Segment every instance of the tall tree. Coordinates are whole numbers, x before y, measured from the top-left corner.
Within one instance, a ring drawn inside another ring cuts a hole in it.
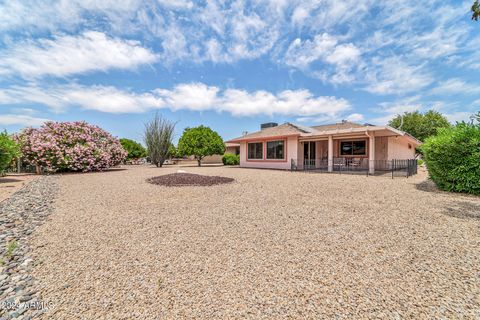
[[[20,156],[20,148],[19,146],[6,131],[0,133],[0,176],[4,176],[4,170],[8,168],[12,162],[13,158]]]
[[[150,157],[152,163],[158,167],[162,167],[164,162],[168,157],[170,147],[172,143],[174,132],[175,127],[175,123],[169,121],[163,118],[157,113],[156,113],[153,119],[145,124],[144,134],[144,138],[147,149],[148,156]]]
[[[204,157],[217,154],[223,154],[225,150],[224,142],[223,141],[219,134],[208,127],[202,126],[191,128],[185,128],[182,136],[179,141],[178,146],[178,151],[180,154],[189,156],[193,155],[197,161],[199,166],[201,166],[201,162]]]
[[[476,0],[473,4],[471,8],[472,14],[472,20],[478,21],[478,20],[480,16],[480,1],[478,0]]]
[[[388,125],[406,132],[410,134],[421,141],[425,141],[425,139],[436,134],[439,128],[445,128],[451,126],[445,116],[438,112],[433,110],[431,110],[423,114],[418,111],[412,112],[406,112],[402,115],[397,115],[396,117],[389,121]]]

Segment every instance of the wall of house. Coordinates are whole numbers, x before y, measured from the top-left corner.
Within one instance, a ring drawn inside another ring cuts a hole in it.
[[[401,136],[396,137],[388,137],[388,160],[397,159],[413,159],[415,156],[415,147],[411,144],[410,144],[406,138]]]
[[[388,158],[388,137],[375,137],[375,160],[387,160]]]
[[[316,159],[318,160],[320,160],[324,159],[324,160],[328,159],[328,141],[317,141],[316,148],[317,151],[316,155]]]
[[[248,160],[247,142],[240,142],[240,166],[248,168],[258,168],[281,169],[291,169],[291,159],[298,159],[298,137],[290,137],[270,139],[265,139],[253,141],[252,142],[264,142],[264,159],[266,151],[265,148],[267,141],[286,140],[286,158],[283,160]]]
[[[231,147],[226,147],[225,150],[225,154],[238,154],[239,150],[239,147],[233,146]]]
[[[222,163],[222,159],[223,155],[214,155],[210,156],[206,156],[203,160],[202,158],[202,163],[209,164],[218,164]]]

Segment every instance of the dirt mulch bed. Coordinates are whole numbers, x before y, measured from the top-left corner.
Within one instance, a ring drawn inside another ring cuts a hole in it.
[[[146,181],[153,184],[172,187],[177,186],[212,186],[214,185],[230,183],[235,180],[232,178],[217,176],[208,176],[196,174],[186,173],[172,173],[174,174],[169,174],[151,178]]]

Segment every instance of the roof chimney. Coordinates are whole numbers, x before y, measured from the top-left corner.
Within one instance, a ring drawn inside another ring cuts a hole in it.
[[[261,130],[268,128],[274,127],[278,126],[278,123],[270,122],[269,123],[265,123],[261,124]]]

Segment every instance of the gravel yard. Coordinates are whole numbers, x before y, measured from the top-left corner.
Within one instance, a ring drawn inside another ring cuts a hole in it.
[[[55,307],[42,316],[46,319],[223,319],[231,318],[278,319],[319,319],[386,318],[390,319],[459,318],[480,319],[480,198],[432,191],[421,174],[409,179],[330,174],[319,174],[220,167],[182,168],[189,173],[235,178],[233,183],[204,187],[167,187],[147,183],[147,178],[177,172],[175,167],[160,168],[133,166],[126,169],[100,173],[62,175],[58,181],[60,190],[55,203],[55,210],[44,224],[35,231],[31,240],[35,264],[33,275],[40,282],[43,299],[54,303]]]

